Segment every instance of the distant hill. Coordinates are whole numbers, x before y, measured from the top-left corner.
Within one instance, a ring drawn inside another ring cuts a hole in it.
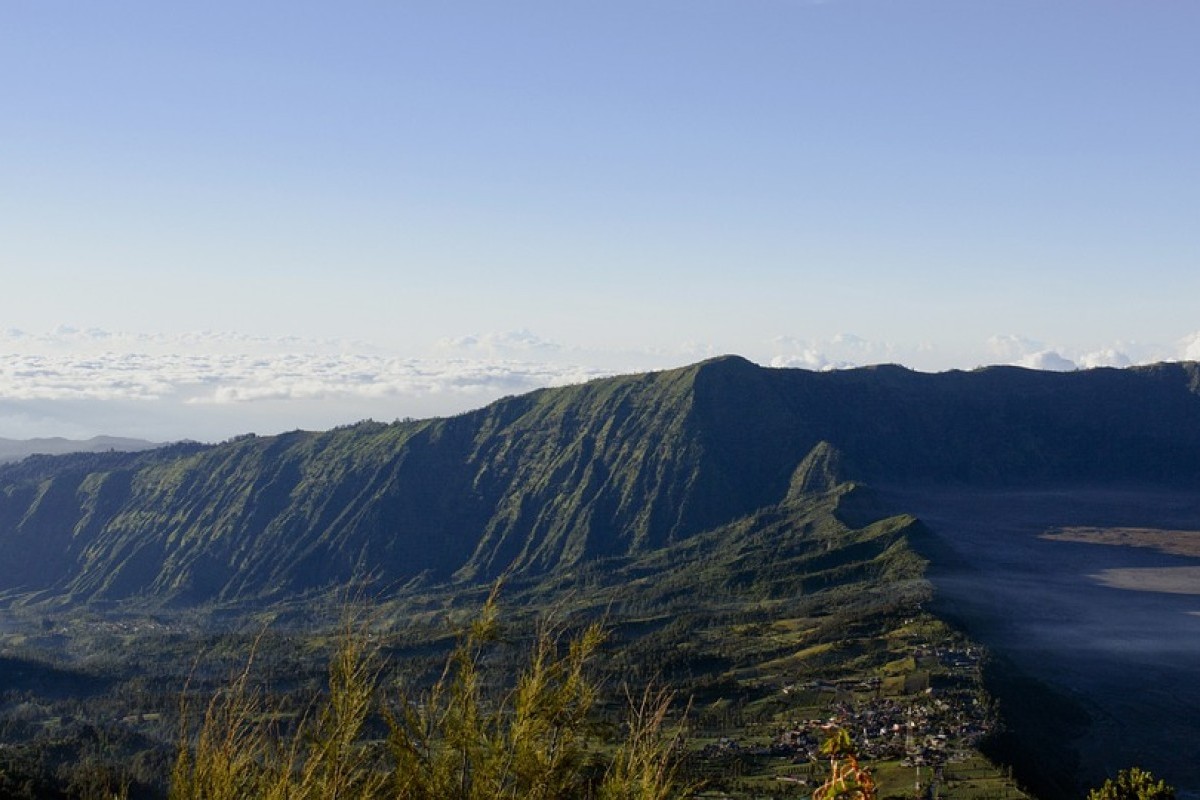
[[[1196,486],[1200,478],[1200,366],[1193,363],[1055,373],[1002,367],[927,375],[891,365],[834,372],[764,369],[735,356],[670,371],[612,378],[509,398],[457,417],[387,425],[366,422],[325,432],[242,437],[217,446],[181,445],[137,453],[108,452],[33,458],[0,468],[0,552],[0,590],[48,591],[80,601],[147,597],[178,602],[275,598],[336,585],[367,574],[387,582],[487,580],[501,574],[540,575],[600,558],[633,555],[716,528],[767,506],[847,480],[881,484],[942,484],[980,487],[1091,483]]]
[[[58,455],[81,452],[130,451],[140,451],[160,446],[156,443],[139,439],[105,436],[97,436],[84,440],[75,440],[58,437],[19,440],[0,437],[0,463],[16,461],[35,454],[50,455]]]

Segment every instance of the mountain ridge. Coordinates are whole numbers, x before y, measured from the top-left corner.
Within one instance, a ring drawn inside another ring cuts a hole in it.
[[[509,574],[540,575],[599,558],[638,553],[690,537],[785,499],[827,490],[845,480],[882,484],[937,482],[968,485],[1010,485],[1082,482],[1195,484],[1200,477],[1200,367],[1193,363],[1057,374],[1003,367],[928,375],[892,365],[833,372],[765,369],[735,355],[667,371],[610,378],[508,398],[456,417],[386,424],[367,421],[326,431],[238,437],[219,445],[182,444],[145,452],[39,456],[0,468],[0,550],[15,555],[0,565],[0,591],[35,593],[80,602],[157,598],[181,604],[288,596],[371,576],[388,583],[412,580],[471,582]]]
[[[57,455],[80,452],[139,451],[158,447],[162,444],[141,439],[101,435],[82,440],[59,437],[46,437],[26,439],[13,439],[0,437],[0,463],[15,461],[34,455]]]

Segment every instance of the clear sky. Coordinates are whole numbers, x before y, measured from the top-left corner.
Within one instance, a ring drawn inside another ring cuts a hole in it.
[[[461,411],[505,394],[602,374],[679,365],[718,353],[739,353],[765,365],[824,368],[889,361],[928,371],[1004,362],[1059,369],[1200,356],[1200,3],[1183,0],[545,0],[87,2],[0,0],[0,437],[107,434],[197,439]]]

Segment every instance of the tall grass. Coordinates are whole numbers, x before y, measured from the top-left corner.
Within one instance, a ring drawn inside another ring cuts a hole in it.
[[[270,782],[269,770],[278,766],[276,743],[260,721],[265,713],[262,694],[251,687],[250,681],[253,653],[242,672],[210,699],[193,747],[187,746],[186,726],[187,708],[181,710],[182,745],[172,771],[169,800],[227,800],[263,796]]]
[[[524,668],[505,692],[488,692],[487,657],[499,638],[499,605],[494,591],[468,629],[460,636],[436,683],[421,692],[404,692],[389,701],[379,686],[379,660],[364,630],[346,626],[330,664],[328,694],[291,736],[284,737],[268,721],[266,697],[251,687],[249,666],[209,702],[196,734],[183,733],[171,779],[170,800],[219,800],[262,797],[271,800],[505,800],[663,800],[688,794],[676,779],[668,717],[671,695],[649,689],[630,705],[620,740],[611,747],[601,740],[594,716],[601,693],[588,668],[606,636],[596,624],[569,638],[548,624],[539,628]],[[372,714],[386,719],[387,739],[371,741],[364,732]]]
[[[675,748],[681,742],[681,731],[677,728],[668,735],[667,718],[673,698],[667,690],[646,687],[638,698],[627,693],[629,715],[626,732],[608,767],[598,792],[598,800],[660,800],[689,793],[677,782]]]

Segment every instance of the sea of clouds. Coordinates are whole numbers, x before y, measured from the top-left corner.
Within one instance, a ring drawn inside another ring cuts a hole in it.
[[[548,357],[553,346],[522,335],[472,337],[440,343],[432,354],[419,357],[398,356],[360,342],[259,337],[208,332],[174,336],[129,334],[62,328],[42,335],[10,330],[0,336],[0,435],[10,438],[51,435],[79,436],[112,431],[144,437],[218,439],[257,429],[270,432],[297,427],[328,427],[367,417],[386,419],[456,413],[505,395],[584,381],[613,371]],[[140,416],[133,431],[128,426]]]
[[[42,334],[10,329],[0,334],[0,437],[123,435],[162,441],[186,438],[215,441],[246,432],[270,433],[297,428],[323,429],[365,418],[385,420],[447,415],[478,407],[499,397],[621,373],[677,366],[720,353],[705,343],[684,343],[673,350],[609,353],[567,347],[523,330],[465,336],[437,341],[418,356],[404,355],[364,342],[287,337],[271,338],[224,332],[198,332],[179,335],[141,334],[62,327]],[[1126,366],[1164,360],[1200,360],[1199,331],[1163,348],[1128,343],[1076,352],[1017,335],[991,337],[979,350],[978,363],[956,365],[964,368],[997,363],[1052,370]],[[919,368],[937,361],[938,352],[930,345],[903,346],[843,334],[823,339],[778,337],[748,356],[768,366],[828,370],[880,363],[900,363]]]

